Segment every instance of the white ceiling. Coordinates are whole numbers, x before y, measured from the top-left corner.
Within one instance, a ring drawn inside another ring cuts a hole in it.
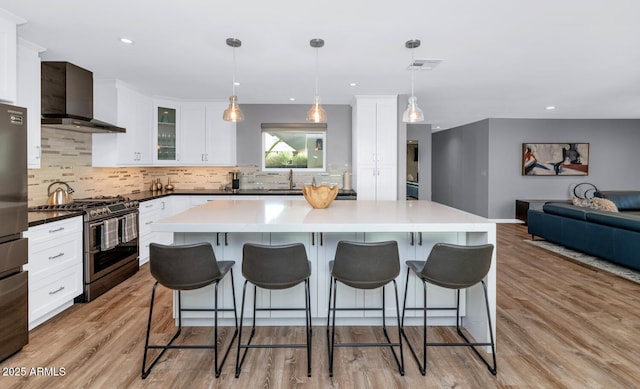
[[[414,51],[415,58],[444,59],[435,70],[415,72],[415,92],[428,124],[444,129],[490,117],[545,118],[640,118],[640,1],[636,0],[327,0],[316,2],[297,0],[245,1],[182,0],[120,0],[98,1],[76,0],[0,0],[0,7],[28,20],[18,28],[19,36],[45,47],[42,59],[68,61],[93,71],[96,78],[118,78],[150,94],[183,98],[226,100],[231,93],[232,49],[224,44],[227,37],[241,38],[243,47],[236,49],[239,103],[310,104],[313,100],[316,51],[308,45],[311,38],[324,38],[326,47],[319,49],[320,95],[324,104],[347,104],[358,94],[410,94],[410,73],[407,69],[412,52],[403,45],[408,39],[421,39],[422,45]],[[136,43],[127,47],[118,38],[129,37]],[[552,104],[557,110],[544,110]]]

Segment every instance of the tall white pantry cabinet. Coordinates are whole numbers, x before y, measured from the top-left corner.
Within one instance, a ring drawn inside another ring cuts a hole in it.
[[[398,104],[396,95],[385,95],[383,96],[356,96],[352,108],[352,125],[354,173],[355,188],[358,200],[397,200],[397,144],[398,140],[397,131]]]

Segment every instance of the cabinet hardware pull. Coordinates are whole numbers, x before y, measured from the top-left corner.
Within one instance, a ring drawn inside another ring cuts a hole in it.
[[[145,225],[149,225],[153,223],[153,221],[148,221],[150,222],[146,222]]]
[[[64,256],[64,252],[62,252],[58,254],[53,256],[49,256],[49,258],[47,259],[51,260]]]
[[[311,245],[314,246],[315,244],[315,232],[312,232],[312,236],[311,234],[312,240]]]
[[[410,236],[410,245],[413,246],[414,246],[414,234],[413,232],[409,232]]]
[[[224,245],[227,246],[228,246],[228,233],[225,232],[224,234],[224,238],[225,242]]]
[[[64,227],[59,227],[59,228],[51,230],[49,230],[49,233],[52,233],[59,232],[65,229]]]
[[[149,208],[153,207],[153,204],[148,204],[150,205],[145,205],[145,208]]]
[[[219,233],[216,233],[216,246],[220,246],[219,235]]]
[[[50,290],[49,295],[53,295],[65,289],[65,288],[66,287],[62,286],[60,287],[56,290],[55,291],[51,291]]]
[[[419,232],[419,245],[422,246],[422,232]]]
[[[320,246],[323,246],[323,234],[324,233],[320,232]]]

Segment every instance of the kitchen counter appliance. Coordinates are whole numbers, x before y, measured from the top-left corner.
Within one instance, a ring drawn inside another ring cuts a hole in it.
[[[17,352],[28,343],[28,274],[22,268],[28,261],[28,248],[27,239],[22,237],[22,233],[28,229],[27,213],[27,110],[23,108],[0,104],[0,330],[0,361]]]
[[[84,294],[76,299],[75,302],[89,302],[101,295],[113,287],[137,272],[139,268],[138,260],[139,252],[138,202],[121,196],[101,197],[82,199],[75,199],[71,204],[47,205],[30,208],[29,211],[55,211],[59,210],[83,212],[84,282]]]

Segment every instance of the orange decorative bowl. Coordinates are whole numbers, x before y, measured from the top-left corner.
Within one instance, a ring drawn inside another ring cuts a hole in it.
[[[302,186],[302,191],[304,196],[307,201],[313,208],[322,209],[327,208],[333,201],[336,197],[339,189],[338,186],[333,186],[331,187],[327,185],[315,186],[307,185],[309,186]]]

